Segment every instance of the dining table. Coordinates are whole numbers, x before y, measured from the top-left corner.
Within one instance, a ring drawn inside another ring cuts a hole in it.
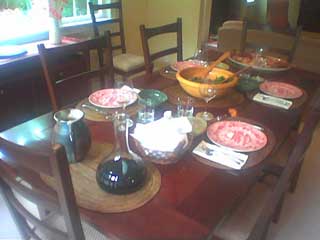
[[[111,234],[119,239],[160,240],[196,240],[205,239],[213,228],[244,198],[250,189],[256,182],[264,168],[269,165],[272,157],[288,137],[292,131],[296,129],[308,108],[308,103],[320,82],[320,76],[295,67],[287,71],[263,75],[266,79],[277,80],[292,84],[304,90],[307,95],[307,100],[297,108],[289,110],[279,109],[253,101],[245,94],[244,101],[232,107],[237,113],[237,117],[250,120],[270,130],[274,137],[274,144],[268,155],[264,156],[261,162],[253,167],[236,170],[219,168],[205,164],[198,160],[192,152],[193,148],[196,144],[191,148],[174,164],[153,164],[159,171],[161,175],[161,185],[159,190],[153,198],[142,206],[130,211],[118,213],[103,213],[79,207],[81,217],[104,234]],[[51,148],[51,135],[54,124],[53,111],[1,132],[0,137],[32,149],[45,151]],[[152,76],[139,76],[133,79],[135,88],[165,90],[165,89],[179,84],[177,80],[167,78],[158,72],[154,72]],[[86,122],[90,130],[92,141],[113,144],[114,138],[112,122],[97,122],[88,120]],[[207,109],[216,116],[220,114],[228,114],[228,108],[212,108]],[[215,49],[209,49],[209,56],[213,60],[222,54]],[[162,111],[176,108],[171,103],[167,103],[161,108],[155,111]],[[207,138],[205,133],[194,139],[197,143]],[[195,113],[204,110],[195,107]],[[37,179],[38,184],[41,179]]]

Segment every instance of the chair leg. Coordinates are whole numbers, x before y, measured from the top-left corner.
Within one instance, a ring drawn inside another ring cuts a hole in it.
[[[281,212],[285,198],[285,194],[283,194],[277,206],[273,215],[273,220],[272,218],[273,223],[277,224],[280,218]]]
[[[298,166],[296,168],[293,173],[293,175],[290,183],[290,187],[289,189],[290,193],[294,193],[296,189],[298,182],[298,181],[302,167],[303,159]]]
[[[4,202],[7,207],[14,222],[15,223],[20,235],[23,240],[27,240],[31,238],[30,237],[28,233],[27,225],[28,225],[26,221],[16,210],[10,203],[5,193],[5,189],[4,183],[0,181],[0,193],[2,196],[4,200]]]

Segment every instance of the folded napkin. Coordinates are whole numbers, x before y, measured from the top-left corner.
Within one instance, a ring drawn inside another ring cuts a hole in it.
[[[239,170],[240,169],[246,164],[248,157],[248,155],[241,153],[235,152],[229,149],[215,145],[203,141],[199,143],[199,144],[193,151],[193,153],[201,157],[228,167]]]
[[[121,87],[121,89],[127,91],[131,91],[137,94],[139,94],[141,90],[136,88],[132,88],[126,85],[125,85]]]
[[[180,143],[187,138],[186,134],[192,131],[192,126],[190,122],[187,117],[182,117],[178,118],[162,118],[156,121],[146,124],[137,124],[133,134],[131,136],[138,140],[142,146],[148,149],[152,150],[168,152],[173,152]],[[186,140],[186,144],[188,143]]]
[[[289,109],[292,105],[293,104],[292,101],[291,101],[284,99],[260,93],[257,93],[253,98],[253,100],[259,102],[275,106],[285,109]]]

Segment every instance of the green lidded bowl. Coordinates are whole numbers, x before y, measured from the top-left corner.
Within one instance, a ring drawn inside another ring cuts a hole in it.
[[[137,95],[139,95],[139,99],[140,103],[146,105],[147,103],[147,99],[149,99],[151,100],[151,104],[155,107],[156,107],[167,101],[168,99],[167,95],[163,92],[158,90],[152,89],[144,89]]]
[[[258,89],[260,84],[263,82],[264,82],[264,78],[263,78],[259,76],[252,76],[248,74],[244,74],[240,75],[237,87],[237,89],[243,92],[247,92],[252,91]]]

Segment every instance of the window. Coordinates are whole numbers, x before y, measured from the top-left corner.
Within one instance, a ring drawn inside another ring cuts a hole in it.
[[[0,32],[0,45],[5,44],[19,44],[32,41],[40,40],[48,38],[49,20],[49,5],[48,0],[0,0],[0,21],[1,25]],[[88,4],[89,1],[96,3],[108,3],[110,0],[69,0],[63,11],[62,26],[72,26],[91,22],[90,14]],[[96,16],[99,18],[109,18],[111,13],[110,11],[105,11]]]
[[[63,13],[62,25],[65,26],[72,25],[83,22],[91,22],[90,11],[89,12],[88,0],[69,0],[67,4],[64,8]],[[98,15],[95,15],[99,18],[109,18],[111,13],[110,10],[108,11],[99,11]],[[108,3],[111,1],[109,0],[92,0],[90,1],[96,4],[98,3],[100,4],[104,3]]]
[[[14,40],[25,38],[43,33],[48,30],[48,2],[44,0],[6,0],[0,2],[0,18],[1,26],[0,43],[15,43]],[[29,39],[24,39],[27,41]]]

